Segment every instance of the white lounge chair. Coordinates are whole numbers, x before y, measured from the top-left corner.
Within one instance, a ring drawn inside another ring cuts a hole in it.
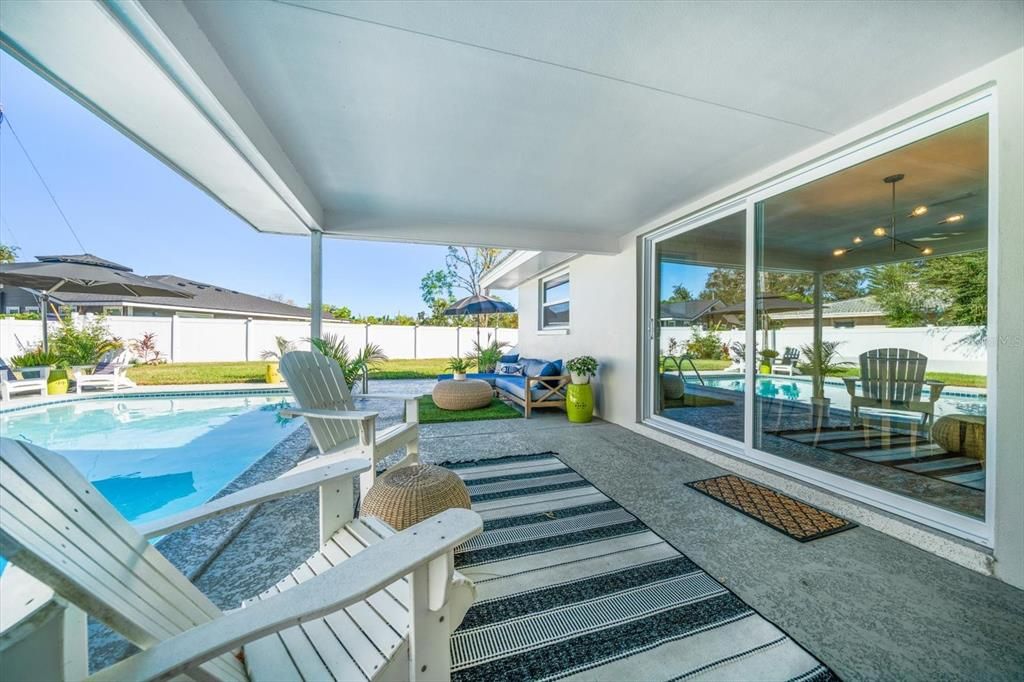
[[[728,348],[728,354],[732,364],[723,371],[745,373],[746,360],[745,357],[745,344],[741,342],[733,342]]]
[[[34,393],[43,396],[47,395],[47,385],[50,367],[28,367],[20,368],[16,373],[4,359],[0,358],[0,396],[5,401],[10,400],[12,395],[28,393]],[[39,375],[26,378],[24,374]]]
[[[0,578],[4,679],[78,680],[87,677],[86,614],[98,619],[144,650],[88,678],[92,680],[136,680],[169,679],[183,674],[195,680],[406,679],[448,680],[450,676],[450,632],[459,625],[475,594],[472,584],[453,571],[454,547],[482,531],[480,515],[460,508],[447,511],[398,533],[376,519],[354,520],[351,478],[369,467],[367,460],[347,460],[283,476],[165,519],[134,529],[64,457],[19,441],[0,438],[0,552],[12,563]],[[265,501],[319,488],[321,549],[271,589],[237,610],[223,613],[146,540],[156,536]]]
[[[126,376],[128,365],[127,359],[128,355],[124,350],[103,359],[96,365],[78,366],[72,367],[72,376],[76,385],[76,392],[80,394],[83,388],[89,387],[96,388],[109,388],[115,392],[122,388],[131,388],[137,385]]]
[[[796,365],[801,353],[797,348],[787,347],[781,357],[775,358],[771,368],[772,373],[781,374],[787,374],[791,376],[800,372]]]
[[[861,425],[860,408],[871,408],[918,413],[922,415],[921,423],[928,428],[934,417],[934,407],[945,385],[942,381],[925,381],[927,357],[915,351],[896,348],[882,348],[868,351],[860,355],[859,359],[861,376],[843,378],[851,401],[850,418],[851,428]],[[929,388],[929,394],[926,399],[922,398],[923,388],[926,384]],[[856,389],[860,382],[860,394]]]
[[[283,416],[299,416],[304,417],[322,457],[306,461],[305,466],[315,466],[319,463],[355,457],[369,458],[372,464],[371,469],[360,477],[360,490],[364,497],[374,481],[377,465],[382,459],[404,447],[406,456],[392,468],[418,463],[418,395],[362,395],[361,398],[400,400],[405,401],[405,421],[377,432],[376,423],[377,412],[356,410],[342,371],[337,363],[315,351],[293,351],[285,354],[280,363],[280,371],[300,408],[281,411]]]

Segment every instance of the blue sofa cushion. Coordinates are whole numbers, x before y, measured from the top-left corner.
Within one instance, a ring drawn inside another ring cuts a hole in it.
[[[502,375],[523,375],[523,365],[518,363],[499,361],[496,366],[495,370],[495,374]]]
[[[499,362],[504,363],[518,363],[520,357],[518,353],[502,355]]]
[[[467,379],[479,379],[487,382],[493,386],[495,383],[495,379],[500,375],[493,373],[467,373]],[[439,374],[436,381],[449,380],[453,378],[453,374],[448,373],[446,374]]]

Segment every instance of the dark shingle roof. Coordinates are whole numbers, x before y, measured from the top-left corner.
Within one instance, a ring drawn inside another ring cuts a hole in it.
[[[52,296],[65,304],[78,305],[161,305],[183,310],[194,309],[216,310],[244,314],[281,316],[305,318],[309,318],[309,309],[244,293],[231,289],[171,275],[154,275],[146,277],[167,285],[180,287],[194,296],[189,299],[151,296],[139,297],[119,297],[97,294],[63,294]]]
[[[669,319],[683,321],[693,321],[699,318],[708,312],[721,302],[717,299],[712,300],[695,300],[667,303],[663,303],[660,308],[660,319],[664,320]]]

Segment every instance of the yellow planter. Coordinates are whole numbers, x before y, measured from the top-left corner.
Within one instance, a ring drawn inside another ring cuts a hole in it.
[[[265,371],[265,382],[269,384],[282,383],[282,378],[279,372],[279,367],[277,363],[267,364]]]
[[[50,395],[59,395],[68,393],[69,383],[66,370],[52,369],[47,380],[47,393]]]

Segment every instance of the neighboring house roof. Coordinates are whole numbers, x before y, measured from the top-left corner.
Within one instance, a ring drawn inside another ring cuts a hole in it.
[[[721,301],[717,299],[709,300],[695,300],[666,303],[662,303],[660,309],[659,320],[669,320],[691,322],[700,318],[717,307],[721,305]]]
[[[824,318],[841,317],[867,317],[884,316],[885,314],[875,297],[869,295],[862,297],[822,304],[822,314]],[[779,320],[784,319],[806,319],[813,318],[814,314],[813,309],[778,313],[772,315],[773,319]]]
[[[82,305],[133,306],[143,308],[157,308],[211,312],[220,312],[299,319],[309,319],[309,309],[233,290],[172,275],[154,275],[147,278],[169,285],[183,288],[194,297],[188,299],[151,296],[138,297],[63,293],[51,296],[54,300],[67,305]],[[330,319],[330,315],[325,313],[324,317]]]

